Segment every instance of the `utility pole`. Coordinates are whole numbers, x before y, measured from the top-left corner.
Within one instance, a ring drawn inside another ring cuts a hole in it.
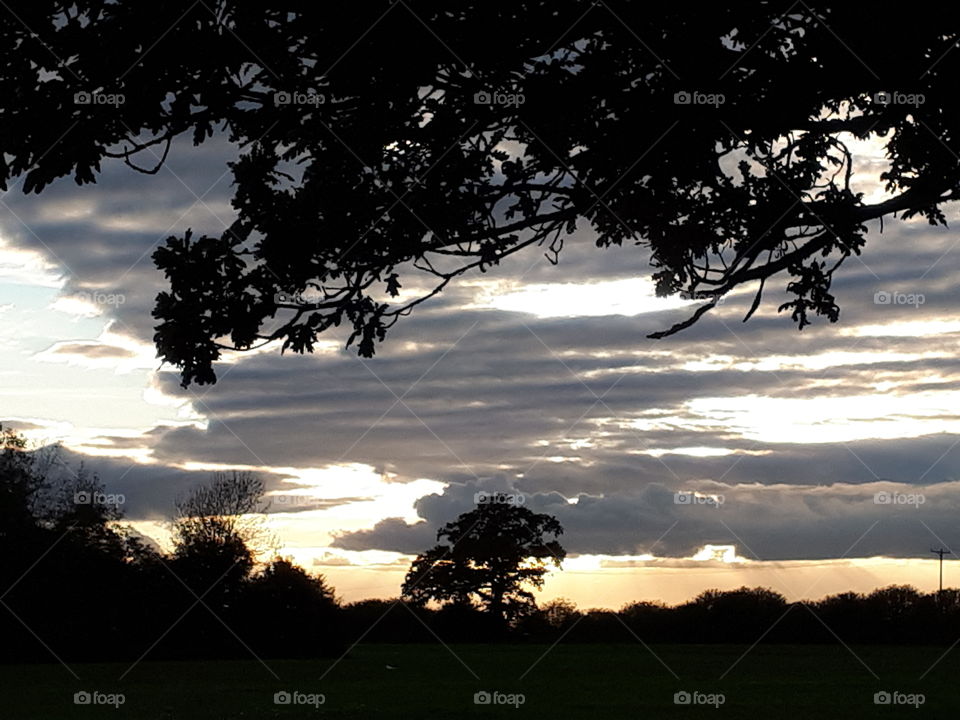
[[[951,551],[949,551],[942,548],[938,550],[931,549],[931,552],[939,555],[939,581],[938,602],[938,606],[942,600],[943,584],[943,555]]]

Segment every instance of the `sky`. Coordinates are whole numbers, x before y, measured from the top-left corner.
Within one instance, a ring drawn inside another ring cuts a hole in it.
[[[14,186],[0,199],[0,420],[38,444],[62,442],[65,461],[97,471],[110,492],[124,494],[126,520],[163,545],[174,500],[218,470],[250,470],[261,474],[273,502],[265,522],[276,541],[273,550],[326,577],[344,600],[395,596],[413,555],[435,544],[437,528],[473,507],[476,492],[500,490],[522,493],[525,506],[560,518],[568,561],[550,576],[539,598],[567,597],[582,607],[616,607],[634,599],[679,603],[708,588],[764,585],[795,599],[903,583],[936,590],[936,548],[960,549],[960,406],[957,207],[946,206],[950,228],[933,228],[921,219],[872,225],[863,257],[850,259],[835,278],[834,292],[843,311],[836,325],[819,318],[802,332],[775,307],[787,297],[771,282],[759,312],[742,324],[756,288],[741,288],[689,330],[659,341],[645,336],[685,318],[697,303],[655,296],[643,247],[597,249],[587,226],[568,239],[556,267],[533,248],[489,272],[471,274],[393,328],[373,359],[360,359],[333,333],[310,355],[280,354],[277,346],[224,358],[216,385],[181,389],[176,369],[159,364],[152,343],[154,298],[165,286],[149,255],[170,234],[217,234],[234,219],[227,162],[236,150],[218,136],[199,148],[176,142],[158,176],[141,175],[119,164],[105,165],[95,185],[79,187],[68,177],[29,197]],[[858,145],[858,181],[870,201],[881,197],[879,145]],[[958,585],[960,568],[952,549],[945,562],[945,585]]]

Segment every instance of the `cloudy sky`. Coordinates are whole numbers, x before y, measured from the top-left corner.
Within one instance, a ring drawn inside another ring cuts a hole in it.
[[[125,494],[127,519],[162,543],[173,499],[220,468],[261,472],[274,502],[268,519],[280,552],[327,576],[345,599],[396,596],[411,555],[433,544],[437,528],[473,506],[476,491],[500,489],[523,493],[527,507],[559,517],[570,559],[548,582],[542,597],[568,596],[582,606],[616,606],[635,598],[678,602],[706,588],[763,584],[796,599],[908,581],[927,591],[936,587],[935,547],[960,548],[956,519],[960,510],[960,314],[956,282],[958,212],[949,207],[950,230],[890,219],[871,229],[865,255],[848,261],[834,283],[842,318],[835,326],[820,320],[801,332],[775,309],[783,297],[775,287],[750,323],[740,323],[753,294],[745,287],[689,330],[658,342],[644,337],[684,318],[696,304],[653,296],[645,250],[635,247],[597,250],[586,227],[568,241],[556,267],[532,249],[491,272],[470,276],[398,324],[372,360],[361,360],[334,334],[312,356],[280,355],[276,346],[224,360],[217,385],[181,389],[176,371],[155,360],[151,307],[163,283],[149,256],[162,239],[187,229],[216,235],[233,220],[227,162],[236,150],[218,137],[199,148],[178,143],[158,176],[142,176],[118,164],[106,166],[96,185],[79,188],[67,177],[37,196],[24,196],[16,185],[0,198],[0,419],[38,443],[63,442],[66,458],[97,470],[110,491]],[[861,187],[875,198],[882,157],[876,147],[861,145]],[[945,581],[960,583],[948,562]]]

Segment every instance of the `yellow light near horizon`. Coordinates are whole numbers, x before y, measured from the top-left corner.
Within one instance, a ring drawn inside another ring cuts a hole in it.
[[[741,562],[745,558],[739,558],[736,554],[736,547],[733,545],[717,545],[707,544],[690,558],[696,561],[717,561],[725,563],[730,563]]]

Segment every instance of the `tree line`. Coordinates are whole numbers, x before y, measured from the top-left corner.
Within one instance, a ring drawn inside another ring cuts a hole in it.
[[[910,586],[894,585],[865,594],[845,591],[816,601],[788,602],[781,593],[762,587],[704,591],[693,599],[673,607],[660,602],[640,601],[628,603],[618,610],[600,609],[579,610],[573,602],[561,598],[542,604],[511,627],[506,634],[497,635],[497,626],[483,610],[449,604],[439,608],[417,607],[415,617],[402,610],[393,610],[399,600],[368,600],[350,604],[343,609],[351,625],[363,630],[379,620],[363,641],[387,643],[436,642],[435,633],[446,642],[485,642],[497,637],[514,642],[552,643],[562,639],[562,643],[636,643],[640,638],[644,643],[733,644],[838,644],[899,644],[950,645],[960,637],[960,589],[945,589],[938,601],[938,593],[923,593]]]
[[[100,480],[83,467],[64,474],[54,449],[28,453],[23,437],[0,427],[0,662],[93,661],[268,657],[312,657],[344,653],[354,641],[402,643],[432,642],[562,642],[731,643],[847,643],[948,644],[960,637],[960,589],[925,594],[909,586],[892,586],[864,594],[845,592],[815,601],[788,602],[784,596],[765,587],[707,591],[675,607],[646,601],[628,603],[619,610],[581,609],[561,598],[538,606],[533,591],[541,588],[549,567],[560,567],[566,554],[558,539],[562,529],[556,519],[507,502],[485,502],[438,530],[438,545],[419,555],[412,563],[398,598],[342,603],[324,577],[312,575],[283,557],[257,562],[272,544],[263,526],[264,486],[254,474],[219,473],[178,500],[171,520],[172,548],[165,552],[124,524],[118,503],[112,503]]]
[[[342,643],[337,600],[330,585],[281,557],[259,564],[256,557],[269,541],[256,518],[264,509],[262,481],[247,473],[221,473],[177,501],[171,524],[173,548],[165,553],[123,523],[121,509],[96,476],[83,467],[65,472],[54,448],[30,454],[22,437],[0,428],[0,605],[0,660],[9,662],[121,660],[267,656],[300,657],[335,652]]]

